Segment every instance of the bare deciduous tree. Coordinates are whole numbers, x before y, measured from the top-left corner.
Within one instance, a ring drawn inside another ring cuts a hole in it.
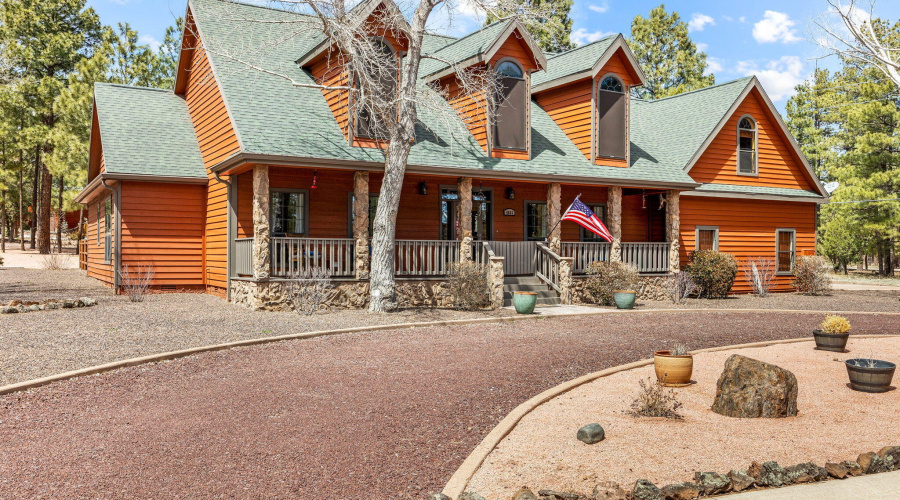
[[[438,10],[452,18],[463,6],[446,0],[414,0],[401,7],[389,0],[364,0],[360,3],[344,0],[276,0],[264,2],[270,6],[299,14],[295,20],[284,20],[233,18],[245,22],[291,24],[289,34],[260,46],[249,41],[237,45],[247,48],[237,51],[210,39],[201,39],[206,50],[237,63],[244,68],[288,79],[293,86],[317,88],[327,92],[339,92],[348,103],[351,116],[364,120],[369,136],[384,146],[384,174],[373,224],[370,281],[370,312],[390,311],[397,307],[394,278],[394,254],[395,228],[402,184],[411,149],[416,140],[416,126],[422,124],[417,117],[424,110],[436,119],[442,133],[467,134],[469,125],[476,120],[490,127],[491,110],[499,87],[499,79],[483,62],[467,66],[423,52],[423,39],[428,32],[426,26]],[[312,84],[292,78],[289,71],[281,71],[256,63],[253,55],[300,37],[321,37],[332,73]],[[546,8],[528,0],[459,0],[465,2],[465,10],[475,9],[485,14],[514,13],[509,18],[526,28],[551,18]],[[421,62],[430,59],[450,68],[455,76],[454,89],[419,79]],[[469,98],[476,109],[474,113],[458,113],[447,105],[450,99]],[[384,40],[400,40],[405,50],[399,57]],[[373,15],[373,9],[380,4],[384,6]]]
[[[829,10],[814,21],[816,42],[831,53],[857,60],[877,68],[887,76],[900,88],[900,47],[895,40],[892,44],[888,37],[873,21],[875,0],[863,1],[851,0],[845,3],[840,0],[828,0]],[[866,8],[860,7],[864,3]]]
[[[320,267],[310,267],[301,270],[293,275],[287,285],[289,298],[294,311],[302,315],[308,316],[317,312],[330,297],[333,284],[327,271]]]
[[[775,283],[776,267],[774,259],[766,257],[757,257],[755,258],[749,258],[744,264],[744,275],[745,279],[752,289],[754,294],[760,297],[767,297]]]
[[[149,291],[155,272],[152,264],[132,269],[126,264],[120,271],[121,286],[123,290],[128,296],[131,302],[143,302],[144,298]]]

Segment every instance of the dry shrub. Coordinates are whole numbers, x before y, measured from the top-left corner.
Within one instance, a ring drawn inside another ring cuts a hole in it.
[[[798,292],[810,295],[825,295],[830,293],[832,285],[829,273],[830,266],[825,258],[818,256],[798,256],[795,262],[793,272],[795,278],[793,283]]]
[[[640,282],[640,278],[636,265],[619,262],[598,261],[591,264],[587,271],[588,276],[586,284],[586,290],[599,305],[615,305],[613,292],[619,290],[636,290]]]
[[[765,257],[757,257],[755,258],[749,258],[744,264],[744,277],[748,284],[750,284],[754,294],[760,297],[767,297],[775,284],[776,268],[774,259]]]
[[[685,268],[692,276],[698,288],[699,297],[715,299],[727,297],[734,283],[737,273],[737,264],[733,255],[712,250],[702,250],[692,253],[691,261]]]
[[[127,264],[122,268],[120,272],[121,287],[128,297],[131,302],[142,302],[149,291],[155,272],[151,263],[149,265],[132,269]]]
[[[630,415],[637,417],[660,417],[670,419],[681,419],[684,417],[678,412],[683,405],[677,399],[674,389],[664,387],[661,383],[653,381],[649,378],[648,379],[639,381],[640,389],[637,396],[630,405]]]
[[[670,294],[672,299],[675,304],[681,304],[691,295],[697,291],[697,286],[689,272],[685,271],[680,271],[670,278],[669,285]]]
[[[451,265],[448,280],[449,292],[453,299],[454,309],[463,310],[469,311],[482,309],[491,305],[490,289],[488,279],[488,267],[475,262],[460,262]]]
[[[287,287],[288,296],[294,311],[302,315],[308,316],[317,312],[330,298],[333,285],[328,272],[324,268],[315,266],[300,270],[292,275]]]
[[[41,263],[43,269],[55,271],[66,269],[66,265],[68,262],[68,256],[65,254],[52,252],[42,256]]]
[[[827,315],[825,319],[820,325],[819,328],[822,332],[830,334],[841,334],[850,332],[851,327],[847,319],[837,315]]]

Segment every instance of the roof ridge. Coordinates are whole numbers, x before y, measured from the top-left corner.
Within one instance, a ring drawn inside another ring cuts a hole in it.
[[[280,8],[275,7],[267,5],[261,5],[252,3],[248,3],[238,0],[216,0],[216,1],[234,4],[243,6],[248,7],[256,8],[297,15],[307,17],[316,17],[311,15]],[[188,0],[191,1],[197,1],[195,0]]]
[[[548,58],[548,60],[551,59],[572,53],[579,50],[607,40],[611,38],[617,37],[621,35],[621,33],[615,33],[594,41],[587,44],[576,47],[567,51],[557,53],[554,55]]]
[[[457,40],[460,38],[450,35],[442,34],[437,32],[425,31],[426,36],[427,35],[434,36],[451,39],[453,40]]]
[[[467,39],[471,36],[481,32],[495,25],[504,21],[508,20],[510,18],[501,18],[494,22],[484,26],[462,37],[454,39],[454,41],[449,43],[435,51],[434,54],[436,54],[444,49],[452,46],[457,43]]]
[[[174,94],[174,91],[171,89],[167,89],[152,87],[132,85],[121,84],[112,82],[95,82],[95,86],[115,87],[133,90],[144,90]]]
[[[737,83],[743,81],[749,81],[756,77],[755,76],[748,76],[718,84],[711,85],[707,87],[696,89],[675,95],[657,99],[641,99],[642,101],[653,103],[672,99],[699,92]]]

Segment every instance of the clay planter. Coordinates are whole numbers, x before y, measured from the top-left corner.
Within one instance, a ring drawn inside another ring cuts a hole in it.
[[[657,378],[663,385],[671,387],[680,387],[690,385],[693,366],[693,358],[691,354],[677,356],[672,354],[667,350],[654,352],[654,365]]]
[[[860,359],[852,359],[845,362],[852,389],[864,392],[876,393],[887,392],[890,388],[891,381],[895,371],[896,364],[890,362],[878,360],[874,360],[874,367],[869,367],[868,360]]]
[[[849,333],[826,333],[819,330],[814,330],[813,333],[817,349],[821,350],[839,352],[846,352],[846,345],[849,337]]]
[[[520,314],[532,314],[535,308],[537,297],[537,292],[532,292],[516,291],[513,296],[513,303],[516,311]]]
[[[613,294],[614,301],[618,309],[633,309],[636,298],[636,291],[615,290]]]

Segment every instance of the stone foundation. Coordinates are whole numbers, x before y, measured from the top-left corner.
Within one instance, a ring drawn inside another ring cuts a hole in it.
[[[231,302],[245,306],[253,310],[266,311],[291,311],[287,282],[282,280],[263,281],[239,280],[231,280]],[[452,307],[452,298],[449,294],[447,283],[443,280],[399,280],[395,283],[399,307]],[[365,280],[354,280],[352,281],[336,281],[325,307],[329,310],[362,309],[368,307],[369,291],[369,282]]]
[[[637,291],[637,299],[642,300],[663,301],[670,300],[670,277],[666,276],[642,276]],[[573,276],[571,280],[572,284],[571,300],[573,304],[596,304],[594,300],[586,290],[588,276]]]

